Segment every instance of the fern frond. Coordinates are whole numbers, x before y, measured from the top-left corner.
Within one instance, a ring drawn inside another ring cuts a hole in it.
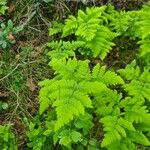
[[[47,82],[51,83],[48,87],[43,87],[41,92],[40,103],[42,103],[42,105],[40,105],[41,109],[40,109],[42,114],[44,110],[47,109],[47,105],[45,105],[45,108],[43,107],[45,103],[45,100],[43,96],[45,94],[45,97],[49,100],[48,103],[50,105],[54,108],[56,108],[57,120],[55,126],[55,130],[57,130],[59,129],[66,124],[67,124],[76,117],[81,116],[79,115],[84,115],[85,111],[85,108],[91,108],[92,106],[92,105],[91,101],[86,93],[83,89],[83,85],[82,83],[78,84],[75,81],[71,80],[66,80],[62,79],[64,80],[51,80]],[[44,89],[48,91],[45,92]],[[46,82],[48,81],[44,81]],[[43,93],[44,91],[44,94]]]
[[[150,40],[148,39],[144,39],[138,42],[139,45],[140,43],[140,49],[139,56],[141,57],[145,56],[150,53]],[[150,31],[149,30],[149,32],[150,32]]]
[[[67,42],[60,40],[59,42],[57,41],[53,41],[47,44],[47,46],[51,48],[53,50],[48,53],[48,54],[51,58],[52,59],[60,59],[69,58],[71,56],[75,56],[74,50],[75,51],[79,48],[83,46],[85,43],[82,41],[70,41],[72,42],[67,41]]]
[[[140,99],[139,97],[132,97],[134,98],[129,97],[127,98],[122,102],[124,102],[125,118],[131,122],[135,122],[136,124],[141,123],[147,124],[147,125],[149,124],[150,126],[150,115],[148,110],[146,109],[147,107],[142,104],[144,104]]]
[[[145,69],[141,74],[141,71],[139,67],[137,66],[136,65],[134,61],[133,63],[130,64],[132,65],[128,65],[125,69],[122,69],[118,71],[121,75],[122,76],[126,78],[128,80],[132,80],[128,83],[123,85],[123,86],[127,92],[128,92],[130,96],[137,97],[139,97],[141,100],[146,99],[149,101],[150,101],[150,75],[149,70],[147,70]]]
[[[79,10],[78,15],[78,19],[77,17],[79,24],[79,26],[76,32],[75,31],[75,35],[79,36],[80,37],[81,37],[87,41],[91,41],[94,38],[98,28],[99,28],[99,25],[101,21],[99,18],[101,15],[101,14],[105,9],[105,7],[96,8],[92,7],[93,8],[88,8],[86,9],[86,13],[85,13],[81,10]]]
[[[53,80],[49,80],[47,79],[39,83],[39,85],[41,88],[40,92],[39,93],[39,100],[40,104],[39,113],[42,114],[46,111],[49,106],[53,104],[54,100],[55,99],[51,99],[49,98],[49,94],[51,91],[51,87],[50,86],[54,84],[55,81]]]
[[[129,131],[135,131],[135,129],[131,122],[128,121],[122,118],[117,118],[117,116],[107,116],[101,119],[101,124],[102,122],[104,126],[104,130],[106,133],[104,134],[104,138],[101,144],[102,147],[106,147],[111,144],[117,141],[119,141],[124,137],[126,137],[126,130]]]
[[[70,15],[68,19],[66,21],[65,25],[63,29],[63,32],[62,37],[64,37],[70,35],[74,33],[78,27],[78,22],[76,18],[74,16]]]
[[[137,131],[132,131],[134,132],[129,132],[129,136],[131,140],[132,138],[132,142],[133,141],[136,143],[146,146],[150,146],[150,142],[145,135],[141,132]]]
[[[86,41],[86,43],[85,47],[89,48],[90,49],[93,56],[95,57],[100,56],[101,59],[103,60],[106,56],[108,52],[112,49],[111,47],[115,45],[113,42],[111,42],[116,36],[117,35],[112,32],[106,27],[101,25],[98,29],[96,33],[94,38],[90,41]],[[84,42],[84,39],[83,40]]]
[[[54,25],[50,28],[49,29],[49,35],[51,36],[56,34],[61,33],[64,26],[64,24],[56,22],[55,20],[53,23],[52,21],[52,25]]]
[[[150,39],[150,17],[149,15],[150,11],[150,7],[148,6],[145,7],[139,11],[139,19],[140,17],[139,21],[136,22],[137,27],[138,25],[140,35],[138,36],[142,39],[138,42],[140,45],[140,51],[139,56],[142,57],[150,53],[150,47],[149,49],[150,43],[149,45]]]
[[[59,75],[56,77],[60,77],[66,79],[73,79],[77,81],[80,81],[85,79],[87,80],[90,76],[90,71],[88,65],[89,61],[88,60],[82,61],[78,61],[74,58],[75,59],[69,59],[68,61],[64,60],[60,60],[54,59],[50,62],[50,64],[55,71],[56,72],[54,73]]]
[[[97,96],[96,94],[93,102],[94,107],[95,106],[97,114],[101,116],[114,115],[118,116],[120,113],[120,109],[117,104],[118,104],[121,98],[121,95],[120,95],[115,91],[108,89],[104,89],[103,91],[99,92],[99,93]]]
[[[109,51],[111,50],[111,47],[115,45],[113,42],[111,42],[118,34],[113,33],[109,28],[103,25],[103,19],[106,20],[106,17],[101,15],[104,13],[104,12],[106,8],[105,6],[101,7],[97,7],[87,8],[85,13],[81,10],[78,11],[78,15],[76,18],[72,16],[70,16],[70,18],[66,20],[66,23],[63,30],[63,37],[74,33],[77,38],[77,40],[82,41],[85,43],[84,48],[80,50],[81,54],[91,54],[95,57],[100,56],[101,59],[104,59]]]
[[[120,73],[121,76],[128,80],[137,79],[139,76],[141,72],[139,67],[137,66],[136,65],[136,61],[135,60],[131,62],[133,63],[127,65],[125,69],[120,69],[119,68],[118,73]]]
[[[110,145],[108,145],[107,149],[110,150],[120,150],[118,149],[123,150],[135,150],[136,148],[135,144],[131,141],[132,140],[126,137],[124,138],[123,138],[119,141],[117,141],[113,143]]]
[[[150,83],[147,83],[143,84],[142,82],[134,80],[132,80],[129,84],[125,84],[124,86],[125,90],[129,93],[129,95],[137,97],[139,97],[141,100],[146,99],[149,101],[150,101]]]
[[[92,74],[92,80],[96,80],[105,84],[108,86],[110,85],[123,84],[124,82],[122,78],[114,72],[110,71],[106,71],[106,67],[105,66],[101,67],[97,64],[93,69]]]

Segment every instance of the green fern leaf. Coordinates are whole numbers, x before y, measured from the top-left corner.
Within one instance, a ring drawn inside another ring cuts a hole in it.
[[[150,119],[149,121],[150,117],[150,113],[149,115],[148,110],[146,110],[146,106],[142,106],[137,103],[133,104],[135,105],[130,105],[125,107],[125,112],[126,110],[125,117],[125,118],[131,122],[140,123],[145,122],[149,122],[150,124]]]
[[[53,82],[48,82],[51,83],[46,89],[49,89],[45,92],[44,90],[45,88],[43,88],[41,92],[41,93],[44,91],[44,94],[42,94],[40,95],[42,96],[45,94],[45,97],[47,97],[51,103],[48,103],[53,107],[55,108],[57,116],[57,120],[55,126],[55,130],[57,130],[59,129],[66,124],[67,124],[76,117],[81,116],[79,115],[84,115],[85,111],[85,108],[91,108],[92,106],[91,100],[90,100],[88,96],[83,90],[83,85],[82,83],[78,84],[75,81],[71,80],[64,80],[56,81],[58,80],[53,80]],[[41,105],[41,114],[47,107],[47,105],[44,105],[45,103],[47,104],[43,98],[42,99],[40,99]],[[43,109],[43,105],[45,106],[44,107]]]
[[[108,28],[104,26],[100,26],[97,31],[94,38],[90,41],[85,41],[86,43],[85,47],[91,50],[92,55],[95,57],[100,56],[101,59],[103,60],[106,56],[108,52],[112,49],[111,47],[115,45],[113,42],[111,42],[114,37],[115,39],[116,35],[117,34],[112,33]]]
[[[137,79],[139,76],[141,72],[139,67],[137,66],[136,65],[136,61],[133,61],[131,64],[127,65],[125,69],[119,69],[118,71],[122,77],[123,77],[128,80]]]
[[[47,46],[51,48],[53,51],[51,51],[47,54],[52,58],[50,59],[65,59],[70,57],[71,56],[75,56],[74,50],[75,51],[79,48],[83,46],[85,43],[82,41],[73,41],[71,42],[67,41],[67,42],[60,40],[59,42],[57,41],[53,41],[47,44]]]
[[[115,142],[110,145],[107,146],[107,149],[110,150],[119,150],[117,149],[126,150],[135,150],[136,148],[135,144],[132,144],[134,143],[130,140],[132,139],[126,138],[121,139],[123,140],[117,141]]]
[[[149,101],[150,101],[150,84],[148,83],[144,85],[142,82],[134,80],[133,80],[128,84],[124,85],[125,90],[128,91],[129,95],[133,96],[138,97],[142,100],[145,98],[146,99]]]
[[[93,69],[92,74],[92,79],[94,80],[98,80],[98,81],[103,83],[107,85],[108,86],[110,85],[123,84],[124,82],[122,78],[114,72],[110,71],[106,71],[106,67],[105,66],[101,67],[97,64]]]
[[[129,122],[129,121],[122,118],[119,118],[118,120],[118,124],[123,127],[123,128],[128,130],[131,131],[135,131],[135,129],[131,122]]]
[[[101,144],[101,147],[106,147],[111,144],[117,141],[118,140],[122,139],[121,138],[120,134],[115,130],[113,130],[110,132],[105,134],[105,136]]]
[[[66,20],[66,23],[63,30],[63,37],[68,35],[75,34],[77,38],[77,40],[82,41],[85,43],[85,44],[82,49],[81,49],[78,51],[82,53],[80,54],[84,54],[88,55],[91,54],[95,57],[100,56],[101,59],[104,59],[109,51],[111,50],[111,47],[115,45],[113,42],[111,42],[118,34],[113,33],[109,28],[103,25],[103,19],[107,21],[106,17],[101,15],[104,13],[104,12],[106,8],[105,6],[103,7],[97,7],[87,8],[85,13],[81,10],[78,11],[78,15],[76,18],[72,16],[68,17],[70,18]]]
[[[50,67],[51,65],[54,70],[55,68],[55,74],[59,75],[57,77],[63,78],[66,79],[72,79],[78,81],[80,81],[86,79],[86,80],[90,78],[90,71],[88,65],[89,61],[88,60],[82,61],[78,61],[74,58],[75,59],[69,59],[68,61],[64,60],[60,60],[54,59],[50,62]]]
[[[150,146],[150,142],[147,138],[142,132],[134,131],[135,132],[130,132],[129,135],[130,139],[133,139],[131,140],[139,144],[147,146]]]
[[[102,147],[107,147],[107,146],[112,144],[117,141],[119,141],[123,138],[127,136],[126,134],[126,130],[133,131],[135,131],[135,129],[131,122],[128,121],[122,118],[119,118],[118,120],[117,116],[107,116],[103,118],[102,117],[101,122],[102,122],[104,126],[104,130],[106,133],[104,134],[104,138],[101,144]]]
[[[69,17],[66,21],[65,25],[63,29],[63,32],[62,37],[64,37],[71,34],[75,32],[78,27],[78,23],[77,19],[73,16],[69,16]]]

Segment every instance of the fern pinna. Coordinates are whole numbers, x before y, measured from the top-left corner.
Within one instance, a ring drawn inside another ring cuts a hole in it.
[[[140,68],[134,61],[124,69],[121,69],[116,72],[108,70],[106,66],[103,66],[98,63],[95,65],[91,64],[90,58],[100,56],[101,59],[104,59],[111,48],[114,45],[112,41],[115,37],[124,33],[125,31],[134,29],[125,29],[126,25],[131,24],[127,21],[134,21],[130,17],[130,13],[127,13],[125,25],[120,27],[113,23],[114,21],[120,13],[116,13],[113,9],[108,10],[106,7],[93,8],[87,8],[85,12],[79,10],[77,17],[71,16],[67,20],[64,26],[61,25],[62,29],[49,30],[53,33],[62,32],[62,39],[59,41],[52,41],[47,45],[53,50],[48,53],[51,60],[49,64],[54,71],[54,77],[40,82],[41,89],[39,94],[40,110],[39,109],[40,115],[43,115],[45,120],[45,131],[43,131],[44,141],[48,138],[53,139],[53,146],[60,144],[60,149],[94,149],[123,150],[136,150],[138,144],[146,146],[150,146],[150,142],[148,138],[148,134],[150,131],[150,114],[147,105],[150,99],[150,74],[148,69],[143,67]],[[65,41],[68,35],[72,35],[75,41]],[[77,51],[84,55],[80,61]],[[113,18],[110,18],[109,10],[113,12]],[[139,25],[135,23],[136,31],[139,30]],[[132,38],[138,36],[133,33]],[[126,15],[126,11],[121,16]],[[135,19],[139,20],[139,16]],[[115,33],[111,31],[117,31]]]

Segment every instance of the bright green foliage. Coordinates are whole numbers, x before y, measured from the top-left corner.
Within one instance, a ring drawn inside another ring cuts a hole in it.
[[[1,0],[0,3],[0,15],[4,15],[6,10],[9,8],[6,6],[7,4],[7,0]]]
[[[42,123],[40,124],[39,120],[34,120],[34,122],[32,122],[27,126],[29,127],[29,131],[27,132],[27,136],[30,142],[27,144],[29,148],[32,148],[34,150],[47,150],[55,148],[53,146],[52,140],[53,140],[50,136],[48,137],[49,134],[47,132],[43,127],[43,124]]]
[[[135,129],[132,124],[132,123],[122,118],[119,118],[119,119],[115,116],[107,116],[103,118],[102,117],[101,121],[104,125],[104,131],[107,133],[103,136],[105,136],[103,141],[102,142],[101,146],[104,147],[105,147],[111,144],[116,141],[120,141],[122,137],[126,138],[127,136],[126,130],[133,131],[135,131]]]
[[[81,133],[73,130],[66,130],[62,131],[59,135],[60,139],[59,144],[69,147],[71,147],[71,145],[69,145],[73,142],[74,143],[81,142],[82,141],[82,137]]]
[[[150,41],[149,38],[150,40],[150,16],[148,15],[150,12],[150,6],[145,6],[143,9],[138,12],[139,18],[140,18],[138,22],[136,24],[138,25],[140,33],[140,36],[141,40],[139,42],[140,46],[141,44],[140,49],[140,57],[147,55],[149,52],[150,54],[150,46],[149,48],[150,44],[149,45]]]
[[[123,101],[121,105],[124,106],[126,112],[125,114],[125,118],[131,122],[135,122],[136,124],[140,123],[143,123],[143,125],[142,124],[139,125],[142,127],[144,124],[145,128],[147,125],[147,128],[150,128],[150,114],[148,112],[150,111],[148,111],[146,106],[143,106],[143,103],[136,97],[133,98],[129,97],[127,98]]]
[[[92,121],[93,118],[91,114],[87,113],[85,113],[85,114],[81,116],[76,120],[75,120],[74,124],[77,129],[82,129],[83,131],[83,135],[88,135],[90,130],[94,125]]]
[[[145,99],[149,101],[150,101],[150,72],[148,70],[144,70],[141,74],[140,68],[139,67],[134,65],[134,61],[132,64],[127,66],[127,68],[123,70],[124,69],[119,70],[118,72],[128,80],[130,80],[130,82],[124,85],[125,90],[128,91],[129,95],[132,96],[137,97],[142,100]]]
[[[97,93],[96,89],[100,89],[98,90],[101,91],[107,87],[102,83],[105,83],[106,85],[113,84],[122,84],[123,80],[113,72],[109,71],[105,73],[105,69],[104,68],[100,69],[98,65],[93,69],[92,74],[90,71],[88,65],[88,61],[78,61],[75,59],[71,60],[71,59],[66,62],[65,60],[57,60],[55,59],[51,61],[50,65],[57,71],[54,73],[58,75],[52,80],[45,80],[39,84],[43,87],[40,92],[40,112],[41,114],[47,109],[49,105],[51,105],[56,108],[57,115],[56,130],[63,126],[63,125],[68,123],[70,121],[76,116],[83,115],[85,111],[85,108],[92,108],[91,101],[88,96],[88,93]],[[109,75],[113,75],[113,77],[117,80],[111,82],[109,79]],[[90,87],[94,87],[92,88],[90,90]],[[61,117],[64,116],[66,117]]]
[[[61,33],[64,26],[64,24],[60,23],[56,22],[58,21],[53,21],[52,24],[53,24],[53,28],[49,28],[49,36],[55,35],[56,34]]]
[[[110,26],[112,29],[116,31],[119,35],[128,36],[131,38],[135,39],[135,38],[140,36],[140,33],[136,31],[140,29],[139,28],[136,23],[137,23],[138,20],[139,22],[139,16],[137,11],[131,11],[125,12],[127,11],[123,11],[117,12],[119,11],[114,11],[112,12],[114,15],[111,14],[112,17],[113,15],[113,19],[111,19]]]
[[[111,11],[113,15],[110,15],[114,18],[112,19],[111,20],[110,27],[111,27],[113,31],[115,29],[118,34],[121,35],[126,36],[130,38],[135,39],[139,41],[138,43],[140,46],[139,53],[139,57],[143,58],[143,61],[145,61],[149,67],[150,64],[149,61],[146,60],[149,60],[149,56],[148,58],[147,55],[150,55],[150,15],[149,17],[150,9],[150,3],[147,3],[141,10],[135,11],[127,11],[129,12],[121,11],[120,13],[116,11]]]
[[[4,126],[0,125],[0,146],[1,150],[17,150],[16,140],[15,137],[10,128],[10,125],[6,125]]]
[[[84,115],[85,111],[85,108],[91,108],[92,106],[91,101],[84,91],[83,88],[84,83],[77,84],[75,81],[71,80],[61,80],[59,81],[51,80],[48,86],[49,87],[45,86],[41,92],[44,92],[45,89],[47,89],[49,99],[50,103],[49,101],[50,104],[52,100],[52,107],[55,107],[56,109],[57,117],[57,121],[55,125],[55,130],[57,130],[59,129],[66,124],[67,124],[76,117],[81,116],[79,115]],[[44,107],[40,107],[41,113],[44,111]],[[44,102],[46,101],[41,101],[41,106],[43,106],[42,102],[46,103]],[[46,85],[41,83],[42,86]]]
[[[8,47],[16,42],[14,36],[13,38],[13,34],[15,34],[21,31],[22,29],[22,27],[14,27],[13,23],[10,19],[7,23],[7,25],[6,25],[3,23],[1,23],[0,34],[0,46],[4,49]]]
[[[131,64],[127,65],[125,69],[121,69],[117,71],[121,74],[121,77],[122,75],[125,79],[130,80],[137,79],[139,76],[140,72],[141,72],[139,67],[137,66],[136,65],[136,61],[134,60]]]
[[[96,94],[95,95],[94,101],[95,100],[93,103],[94,103],[94,107],[96,108],[96,113],[99,115],[104,117],[108,115],[113,115],[117,116],[119,115],[121,111],[120,112],[119,103],[121,98],[121,94],[120,96],[116,91],[113,91],[109,89],[104,89],[104,90]]]
[[[28,142],[28,147],[32,147],[33,149],[34,150],[40,150],[42,148],[44,141],[45,143],[46,137],[43,135],[42,137],[43,131],[42,133],[42,128],[41,127],[35,128],[35,125],[32,123],[30,123],[29,127],[29,131],[31,131],[27,133],[27,135],[30,141],[33,141],[29,143]]]
[[[109,71],[111,70],[106,71],[106,67],[105,66],[101,67],[97,64],[93,69],[92,74],[92,80],[95,81],[95,80],[103,83],[107,85],[108,86],[110,85],[123,84],[124,82],[120,76],[118,76],[115,72]]]
[[[88,60],[82,61],[78,61],[74,58],[75,59],[69,59],[68,61],[64,60],[60,60],[54,59],[50,62],[50,64],[55,71],[55,74],[57,74],[57,78],[61,78],[74,80],[78,81],[90,79],[90,70],[88,65],[89,61]]]
[[[95,57],[99,56],[102,59],[104,59],[109,51],[113,48],[110,48],[115,45],[112,41],[112,40],[118,35],[112,32],[111,32],[107,26],[104,26],[104,22],[107,21],[107,18],[101,14],[105,13],[104,12],[106,7],[105,6],[98,8],[99,7],[94,8],[94,7],[86,9],[86,13],[81,10],[78,11],[78,15],[77,17],[71,16],[67,19],[65,24],[62,30],[62,37],[66,37],[66,36],[74,34],[79,42],[81,43],[82,41],[82,44],[80,45],[82,48],[78,50],[81,54],[87,55]],[[54,30],[55,29],[52,30],[51,28],[53,34]]]
[[[84,43],[86,42],[80,41],[73,41],[71,42],[67,41],[67,42],[60,40],[62,41],[57,42],[59,41],[53,41],[47,44],[47,46],[51,48],[53,51],[51,51],[47,54],[50,55],[54,60],[54,58],[57,59],[69,58],[69,56],[73,56],[75,55],[74,52],[76,50],[86,44]]]
[[[79,128],[83,128],[84,135],[85,134],[87,134],[91,125],[92,125],[90,120],[89,125],[89,127],[82,124],[81,125],[82,121],[79,122],[74,120],[80,120],[88,111],[87,107],[88,108],[92,109],[93,108],[92,103],[90,96],[94,95],[96,96],[105,91],[109,85],[123,84],[124,82],[121,77],[118,76],[118,75],[111,71],[106,71],[105,67],[101,67],[98,65],[95,66],[92,71],[90,71],[88,63],[90,62],[86,60],[84,61],[78,61],[74,58],[75,59],[67,59],[69,60],[61,59],[51,59],[53,60],[49,63],[55,71],[55,75],[56,75],[53,79],[49,80],[45,80],[39,84],[42,88],[40,92],[40,114],[44,113],[51,105],[51,109],[55,109],[56,115],[57,116],[54,127],[53,132],[58,132],[58,130],[65,130],[61,127],[64,127],[75,121],[75,127]],[[68,147],[73,141],[68,139]],[[111,81],[109,78],[111,77],[115,79]],[[62,141],[61,144],[66,145],[62,143]],[[65,137],[68,138],[70,137]],[[61,137],[60,140],[61,141]]]
[[[142,132],[145,131],[149,131],[150,125],[150,116],[149,112],[139,98],[140,97],[128,97],[122,100],[122,96],[117,94],[116,92],[109,89],[105,89],[105,90],[95,95],[95,101],[93,105],[96,109],[96,111],[97,115],[101,118],[102,117],[99,122],[103,123],[105,134],[104,133],[104,138],[102,142],[102,147],[106,147],[109,149],[114,149],[114,147],[123,147],[121,148],[126,147],[125,149],[129,149],[134,150],[136,146],[132,143],[135,142],[149,147],[150,143],[147,138],[146,138]],[[135,135],[131,132],[133,131],[137,133],[140,133],[142,140],[135,140],[135,137],[130,137],[130,135]],[[132,145],[130,149],[128,146],[128,144]],[[121,111],[124,110],[123,112]],[[137,129],[135,128],[138,127]]]
[[[81,10],[78,11],[77,17],[71,16],[66,20],[65,25],[62,24],[56,25],[56,29],[50,29],[50,35],[59,34],[63,33],[61,39],[57,41],[52,41],[47,45],[53,50],[48,53],[51,60],[49,64],[54,71],[54,77],[40,82],[41,89],[39,95],[40,108],[39,111],[40,115],[44,117],[43,126],[45,127],[45,131],[38,132],[38,136],[43,133],[42,139],[44,139],[43,143],[49,138],[54,140],[52,146],[60,145],[60,149],[87,149],[92,150],[105,148],[109,150],[136,150],[136,144],[147,146],[150,146],[150,142],[146,133],[150,131],[150,115],[148,105],[147,105],[150,100],[150,73],[147,67],[141,67],[136,64],[136,61],[134,61],[124,69],[117,70],[117,73],[98,63],[93,65],[91,61],[95,57],[99,57],[103,60],[114,44],[112,41],[116,36],[126,36],[134,39],[147,40],[149,35],[148,35],[145,23],[146,17],[146,10],[150,11],[148,6],[139,11],[123,12],[118,12],[112,7],[108,5],[108,8],[104,7],[87,8],[85,12]],[[30,139],[31,143],[36,140],[31,139],[37,138],[35,134],[34,138],[31,135]],[[144,49],[141,49],[144,43],[141,43],[140,52],[140,56]],[[65,41],[66,39],[70,39],[70,34],[74,40]],[[40,150],[44,147],[45,144],[40,144],[41,146]],[[144,21],[142,27],[142,19]],[[31,148],[35,146],[31,144]],[[146,54],[147,56],[147,51],[142,57]]]
[[[115,146],[133,150],[135,149],[134,143],[142,144],[146,146],[150,145],[149,141],[143,133],[144,130],[148,131],[149,127],[149,120],[146,119],[150,117],[148,110],[145,107],[143,102],[139,101],[140,97],[143,99],[147,97],[143,97],[142,93],[137,93],[138,95],[134,95],[130,94],[131,90],[129,92],[128,96],[124,99],[122,99],[122,95],[108,88],[111,85],[122,84],[125,90],[128,92],[128,88],[125,86],[131,83],[124,83],[123,79],[115,73],[111,71],[106,71],[105,67],[100,67],[98,64],[90,71],[88,64],[89,62],[88,60],[82,61],[77,61],[75,58],[66,60],[64,59],[52,59],[50,64],[55,71],[55,77],[50,80],[46,80],[40,83],[42,87],[40,94],[40,112],[41,114],[50,108],[55,111],[57,117],[55,121],[55,125],[52,130],[55,134],[57,141],[59,140],[59,144],[66,146],[70,148],[73,143],[77,143],[82,141],[74,141],[71,137],[71,130],[68,131],[68,125],[70,124],[74,125],[79,128],[79,126],[85,130],[86,127],[81,124],[73,122],[79,119],[87,113],[89,108],[96,113],[101,123],[103,123],[105,134],[101,146],[111,149]],[[130,67],[135,65],[134,62],[131,66],[127,66],[127,68],[118,72],[121,73],[133,82],[135,80],[139,80],[147,83],[149,74],[145,80],[146,71],[141,74],[139,67]],[[137,134],[141,139],[136,140],[135,134]],[[57,135],[61,131],[66,134]],[[137,76],[133,76],[136,72]],[[138,128],[140,124],[141,128]],[[132,146],[128,146],[129,143]],[[93,97],[91,100],[91,96]],[[78,136],[81,134],[77,134]]]
[[[138,131],[137,132],[135,128],[131,122],[126,119],[121,118],[123,117],[118,118],[115,116],[107,116],[103,118],[102,117],[101,121],[104,125],[104,131],[107,133],[104,136],[104,138],[101,145],[103,147],[107,147],[108,145],[108,149],[115,146],[116,144],[121,146],[119,147],[123,148],[125,146],[127,147],[128,145],[124,145],[123,143],[128,139],[130,139],[130,141],[147,146],[149,146],[150,144],[149,140],[146,137],[142,132]],[[124,142],[122,141],[125,140]],[[133,146],[133,143],[132,144]]]

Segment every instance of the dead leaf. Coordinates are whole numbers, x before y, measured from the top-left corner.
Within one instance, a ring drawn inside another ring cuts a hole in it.
[[[27,85],[28,88],[29,86],[29,90],[33,92],[34,90],[35,92],[36,87],[35,82],[34,84],[33,78],[29,78],[27,81],[26,85]]]
[[[36,47],[34,51],[31,52],[31,57],[34,58],[40,58],[43,52],[43,49],[40,47]]]
[[[11,32],[8,36],[9,41],[10,40],[14,40],[14,37]]]
[[[9,96],[9,92],[0,92],[0,96],[1,98],[4,97],[4,98]]]
[[[8,9],[8,13],[10,14],[10,13],[14,12],[15,8],[15,3],[11,3]]]

